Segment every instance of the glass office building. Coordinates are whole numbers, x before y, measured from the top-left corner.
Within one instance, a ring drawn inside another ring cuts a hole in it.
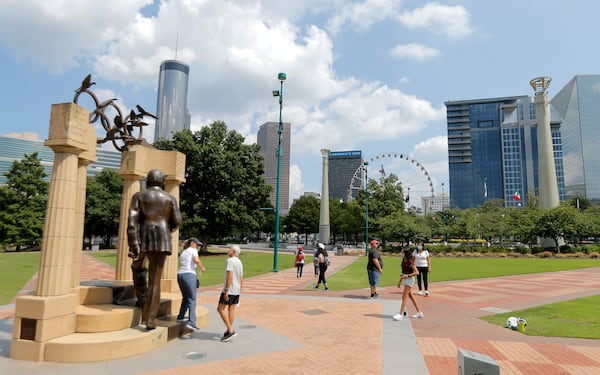
[[[329,154],[328,167],[329,197],[340,200],[347,201],[351,199],[356,198],[358,194],[358,190],[349,188],[355,173],[363,165],[362,152],[357,150],[352,151],[330,151]]]
[[[446,102],[447,112],[450,200],[451,208],[466,208],[477,207],[490,199],[502,199],[506,207],[519,207],[525,202],[530,191],[537,192],[538,181],[537,128],[534,104],[529,96],[509,97]],[[562,159],[560,122],[556,112],[551,111],[551,125],[559,195],[560,199],[564,200],[564,177]],[[512,198],[517,192],[521,200]]]
[[[23,160],[25,155],[29,155],[37,152],[47,176],[45,180],[49,181],[52,173],[54,160],[54,153],[51,148],[44,145],[44,141],[37,139],[37,135],[25,137],[9,136],[0,136],[0,184],[6,184],[6,178],[5,173],[9,171],[14,161],[18,161]],[[97,161],[89,165],[87,171],[88,177],[93,177],[100,173],[104,168],[112,169],[116,171],[120,170],[121,156],[121,152],[97,148],[96,153]]]
[[[157,118],[155,128],[154,140],[165,139],[172,139],[172,135],[177,132],[190,128],[190,116],[187,105],[189,66],[187,64],[174,60],[166,60],[161,63],[159,75],[157,102]]]
[[[272,187],[269,200],[272,206],[276,206],[277,163],[277,154],[279,142],[279,122],[268,122],[260,125],[257,135],[257,144],[261,147],[259,153],[264,157],[265,167],[264,179],[266,184]],[[280,163],[280,210],[286,211],[289,210],[289,193],[290,159],[291,129],[291,123],[284,122],[281,144],[282,146],[282,153]]]
[[[600,141],[600,75],[581,75],[575,77],[562,88],[550,102],[551,106],[560,114],[563,119],[561,126],[562,138],[562,145],[564,157],[564,179],[567,199],[579,196],[592,200],[600,200],[600,153],[597,148]]]

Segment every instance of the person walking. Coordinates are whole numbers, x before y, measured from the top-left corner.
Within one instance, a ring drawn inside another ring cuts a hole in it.
[[[239,257],[242,249],[237,245],[233,245],[229,247],[224,278],[224,285],[221,293],[219,299],[217,310],[227,328],[220,341],[228,341],[238,334],[233,330],[233,324],[235,316],[235,309],[239,302],[241,290],[243,282],[243,265]]]
[[[304,252],[303,254],[303,249],[301,246],[298,248],[298,252],[295,259],[295,265],[297,272],[297,278],[301,278],[302,276],[303,268],[305,261]]]
[[[377,248],[378,248],[379,242],[376,240],[372,240],[370,243],[370,249],[368,255],[367,271],[370,288],[370,297],[375,299],[381,297],[377,292],[377,287],[379,282],[380,276],[383,272],[383,261],[379,252]]]
[[[431,272],[431,268],[430,255],[428,251],[424,247],[424,243],[417,244],[417,249],[413,253],[415,260],[415,264],[419,273],[417,276],[418,291],[417,295],[422,295],[429,296],[428,285],[428,273]],[[424,293],[422,287],[424,285]]]
[[[197,289],[199,285],[195,268],[199,267],[202,272],[206,271],[198,255],[198,248],[204,244],[195,237],[192,237],[184,242],[184,248],[179,257],[180,267],[177,276],[178,285],[182,294],[182,300],[179,312],[177,316],[177,321],[181,322],[185,322],[185,315],[189,312],[187,323],[187,327],[197,332],[196,317]]]
[[[313,256],[314,274],[315,278],[319,276],[319,261],[318,259],[319,251],[318,247],[314,249]]]
[[[325,291],[329,290],[325,274],[327,270],[328,264],[328,254],[323,243],[318,243],[317,248],[317,256],[319,271],[319,276],[317,284],[313,288],[318,289],[320,284],[323,283],[324,289]]]
[[[418,275],[418,271],[415,265],[411,249],[405,249],[401,267],[401,274],[397,285],[398,289],[404,281],[404,286],[400,311],[399,313],[393,316],[393,319],[397,321],[403,320],[404,316],[407,315],[406,308],[407,299],[410,298],[417,312],[411,317],[416,318],[423,318],[424,316],[423,312],[421,312],[417,302],[411,290],[414,283],[414,276]]]

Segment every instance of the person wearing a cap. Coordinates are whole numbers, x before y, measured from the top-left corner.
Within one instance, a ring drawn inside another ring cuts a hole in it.
[[[303,267],[305,262],[305,257],[304,255],[302,246],[298,247],[298,252],[295,259],[295,266],[297,270],[297,278],[301,278],[302,276]]]
[[[224,278],[224,286],[219,298],[217,310],[227,328],[220,341],[228,341],[238,334],[233,330],[233,325],[235,314],[235,309],[239,302],[241,289],[243,282],[243,265],[239,257],[242,249],[237,245],[233,245],[229,247]]]
[[[380,296],[377,292],[377,287],[379,282],[380,276],[383,272],[383,261],[380,253],[377,248],[380,243],[376,240],[372,240],[370,243],[370,249],[368,255],[367,271],[370,288],[371,298],[379,298]]]
[[[198,255],[198,248],[204,244],[195,237],[192,237],[184,242],[184,248],[179,257],[180,266],[177,277],[178,284],[182,295],[182,300],[179,312],[176,319],[181,322],[185,321],[185,315],[189,312],[189,318],[187,322],[187,327],[197,332],[196,318],[197,288],[199,285],[195,268],[199,267],[202,272],[206,271]]]
[[[318,243],[317,248],[317,256],[319,268],[319,276],[317,284],[313,288],[318,289],[320,284],[323,283],[325,291],[329,290],[325,275],[328,266],[327,264],[328,254],[323,243]]]

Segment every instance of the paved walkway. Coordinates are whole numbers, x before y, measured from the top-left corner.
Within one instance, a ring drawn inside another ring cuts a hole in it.
[[[208,307],[211,312],[210,324],[199,332],[174,341],[162,348],[147,354],[110,362],[82,364],[36,363],[9,359],[13,306],[0,306],[0,374],[80,374],[92,375],[119,374],[162,374],[167,375],[199,373],[218,374],[273,374],[283,372],[290,374],[322,373],[327,374],[454,374],[457,370],[457,347],[491,356],[500,366],[502,374],[600,374],[600,340],[570,339],[533,337],[480,321],[478,317],[494,313],[513,310],[600,293],[600,268],[530,275],[504,277],[465,281],[432,283],[430,297],[418,297],[426,318],[395,322],[391,318],[400,308],[400,288],[380,288],[381,300],[368,299],[368,288],[354,291],[336,291],[335,285],[330,285],[330,291],[307,289],[315,280],[309,263],[302,279],[296,278],[294,268],[247,279],[235,322],[239,335],[229,343],[219,342],[224,326],[215,311],[219,287],[200,288],[199,303]],[[101,279],[114,279],[114,270],[85,253],[82,259],[82,280]],[[357,259],[349,256],[334,257],[330,275]],[[23,292],[34,289],[36,284],[34,279],[24,287]]]

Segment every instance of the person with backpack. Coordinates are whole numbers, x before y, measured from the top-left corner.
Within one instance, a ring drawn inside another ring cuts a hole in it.
[[[301,278],[302,276],[303,267],[305,262],[305,258],[304,256],[303,249],[301,246],[298,248],[298,252],[295,259],[295,266],[297,270],[297,278]]]
[[[421,295],[429,296],[428,285],[428,274],[431,270],[430,254],[424,247],[423,243],[417,244],[417,249],[413,251],[413,256],[415,260],[415,264],[419,273],[417,276],[417,281],[419,292],[416,294]],[[423,293],[422,284],[424,287],[424,295]]]
[[[328,290],[328,285],[326,280],[325,273],[329,264],[329,259],[328,254],[323,243],[318,243],[317,248],[317,255],[319,270],[319,276],[317,284],[313,288],[318,289],[320,284],[323,283],[325,292]]]

